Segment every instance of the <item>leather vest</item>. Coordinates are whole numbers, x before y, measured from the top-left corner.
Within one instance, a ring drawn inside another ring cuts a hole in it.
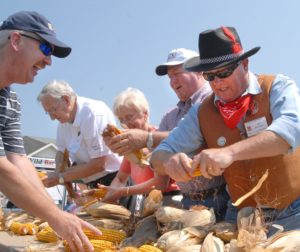
[[[277,155],[277,156],[253,159],[249,160],[236,161],[231,165],[225,169],[224,175],[232,202],[234,202],[239,198],[251,190],[257,183],[268,168],[269,176],[260,189],[253,195],[242,203],[239,207],[251,206],[255,207],[260,205],[278,209],[285,208],[300,196],[300,147],[291,154]],[[226,126],[214,103],[214,95],[212,94],[203,102],[199,109],[198,114],[200,129],[209,148],[220,148],[217,141],[222,137],[226,139],[225,147],[241,140],[247,137],[241,133],[238,128],[230,129]],[[258,118],[265,117],[269,126],[272,121],[272,116],[270,112],[269,96],[274,76],[266,75],[262,75],[257,78],[263,92],[252,97],[254,108],[251,113],[247,112],[245,118],[245,122],[251,121]]]

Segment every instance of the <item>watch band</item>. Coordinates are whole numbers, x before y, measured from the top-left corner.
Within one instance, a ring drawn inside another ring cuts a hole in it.
[[[147,148],[151,149],[153,146],[153,133],[152,132],[148,132],[148,136],[146,145],[147,147]]]
[[[59,180],[59,184],[61,184],[61,185],[65,183],[64,178],[62,173],[59,173],[58,176]]]

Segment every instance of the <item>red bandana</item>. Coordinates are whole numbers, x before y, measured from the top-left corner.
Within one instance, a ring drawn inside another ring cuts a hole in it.
[[[219,99],[216,103],[220,113],[227,127],[231,128],[231,129],[235,128],[247,111],[249,107],[251,100],[252,96],[250,94],[246,94],[248,95],[243,96],[236,100],[228,103],[222,103]]]

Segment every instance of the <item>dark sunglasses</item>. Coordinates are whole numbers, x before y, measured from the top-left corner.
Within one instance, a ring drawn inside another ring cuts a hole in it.
[[[42,53],[46,56],[48,56],[52,55],[53,51],[53,48],[52,47],[48,42],[40,40],[41,39],[36,38],[26,34],[20,33],[20,35],[25,37],[33,39],[39,42],[40,42],[40,46],[39,47]]]
[[[213,81],[217,76],[219,79],[223,79],[228,77],[233,73],[240,63],[242,61],[239,61],[239,62],[233,65],[232,65],[225,69],[221,71],[213,73],[209,73],[203,72],[203,76],[205,80],[209,81]]]

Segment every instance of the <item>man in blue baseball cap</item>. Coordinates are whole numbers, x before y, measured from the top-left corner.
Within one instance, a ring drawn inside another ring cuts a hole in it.
[[[57,38],[52,25],[45,17],[36,12],[21,11],[10,16],[0,24],[0,174],[0,190],[19,207],[31,214],[35,215],[47,221],[58,234],[68,242],[72,251],[77,249],[85,252],[84,247],[90,251],[93,251],[93,247],[81,229],[86,228],[90,229],[97,234],[101,234],[96,228],[73,215],[62,211],[56,206],[46,191],[38,177],[35,169],[33,165],[26,156],[20,128],[20,116],[21,108],[19,100],[16,94],[9,86],[14,83],[25,84],[33,81],[39,70],[40,70],[51,64],[51,55],[62,58],[66,57],[71,53],[71,48],[59,40]]]

